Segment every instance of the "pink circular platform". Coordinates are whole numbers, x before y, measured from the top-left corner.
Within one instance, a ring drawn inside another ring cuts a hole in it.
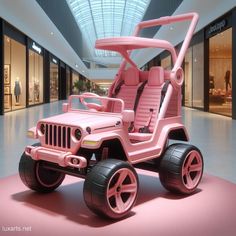
[[[46,195],[36,193],[27,189],[21,182],[17,174],[16,175],[0,180],[0,184],[1,188],[0,193],[0,235],[52,235],[109,236],[123,235],[136,236],[140,235],[145,236],[230,236],[236,235],[236,185],[216,177],[205,174],[196,194],[186,197],[171,194],[164,189],[160,184],[157,174],[144,171],[138,171],[140,183],[139,196],[136,205],[129,217],[120,221],[116,222],[99,218],[88,210],[83,200],[83,180],[67,176],[62,186],[56,191]],[[22,226],[31,231],[25,232],[20,232],[15,230],[22,230]],[[16,231],[14,232],[5,231],[11,229]]]

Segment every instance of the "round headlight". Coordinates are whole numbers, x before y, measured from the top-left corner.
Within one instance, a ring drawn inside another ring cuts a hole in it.
[[[82,135],[82,134],[80,129],[76,129],[74,134],[76,139],[79,140],[81,139]]]
[[[40,130],[43,135],[45,134],[45,125],[43,124],[40,125]]]

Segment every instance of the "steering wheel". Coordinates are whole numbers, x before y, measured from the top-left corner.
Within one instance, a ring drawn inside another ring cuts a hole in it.
[[[88,102],[85,101],[86,96],[88,96],[88,98],[93,98],[91,97],[99,98],[100,96],[94,93],[86,92],[81,95],[85,95],[85,97],[81,97],[80,100],[81,103],[90,109],[93,109],[98,111],[102,111],[104,110],[104,106],[96,103]]]

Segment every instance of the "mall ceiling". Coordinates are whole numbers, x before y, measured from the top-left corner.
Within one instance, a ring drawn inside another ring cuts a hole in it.
[[[36,0],[41,7],[56,26],[77,54],[82,60],[89,69],[90,63],[87,62],[96,62],[97,65],[101,64],[101,67],[109,67],[109,64],[117,64],[114,62],[120,62],[120,57],[117,61],[117,58],[108,58],[96,57],[93,55],[93,51],[90,50],[87,44],[88,40],[85,36],[83,37],[80,29],[76,22],[74,17],[71,12],[66,0],[49,0]],[[161,17],[167,15],[172,15],[175,10],[176,10],[183,0],[151,0],[144,15],[142,20],[147,20]],[[152,27],[154,28],[149,28],[142,31],[142,36],[147,37],[153,37],[156,33],[158,29],[157,27]],[[108,15],[104,21],[111,21],[110,16],[112,15]],[[90,5],[94,0],[89,0]],[[130,0],[120,0],[123,1],[132,1]],[[111,8],[112,11],[112,5]]]

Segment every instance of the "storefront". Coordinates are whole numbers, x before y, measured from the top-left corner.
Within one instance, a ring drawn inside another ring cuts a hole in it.
[[[20,42],[4,34],[4,92],[4,112],[12,111],[26,107],[26,46]]]
[[[72,81],[72,75],[71,70],[69,66],[66,66],[66,97],[68,97],[72,92],[72,87],[71,89],[72,85],[71,87]]]
[[[183,106],[194,108],[213,113],[231,117],[236,120],[236,93],[233,92],[236,85],[235,79],[236,75],[236,68],[231,65],[236,65],[236,8],[235,8],[210,24],[195,34],[188,49],[183,63],[185,78],[183,89]],[[142,67],[145,68],[143,69],[160,65],[167,70],[171,69],[171,59],[166,50]],[[177,49],[180,45],[176,45]]]
[[[170,70],[171,68],[172,63],[171,56],[172,55],[166,55],[168,56],[163,56],[165,57],[160,60],[161,62],[160,63],[161,67],[162,67],[166,70]]]
[[[72,73],[72,93],[75,94],[79,94],[86,91],[90,91],[91,87],[90,86],[90,80],[87,79],[77,72],[73,70]],[[88,84],[87,80],[88,82],[89,80],[89,86]]]
[[[203,110],[204,108],[204,53],[204,32],[203,30],[199,32],[193,37],[193,38],[185,56],[184,65],[185,78],[184,85],[184,92],[183,90],[184,98],[184,105],[188,107],[195,108]]]
[[[233,16],[229,15],[217,21],[209,26],[206,30],[206,39],[209,40],[209,111],[215,113],[232,117],[232,17]]]
[[[59,61],[58,60],[55,56],[51,55],[50,56],[50,89],[50,102],[57,101],[59,98],[59,69],[58,65]]]
[[[1,76],[0,83],[0,115],[3,115],[4,113],[21,109],[40,104],[66,99],[72,93],[78,93],[86,90],[86,82],[78,72],[74,71],[67,65],[65,63],[42,47],[39,43],[31,39],[0,18],[0,72]]]
[[[209,112],[231,117],[236,120],[236,97],[233,93],[234,81],[236,70],[232,66],[236,58],[236,41],[232,39],[236,39],[236,13],[235,9],[211,23],[201,31],[194,36],[190,46],[185,57],[185,61],[184,65],[185,69],[184,104],[186,106],[200,109]]]
[[[79,94],[79,90],[80,92],[82,88],[82,81],[80,80],[79,73],[73,70],[72,71],[72,94]]]
[[[44,49],[39,45],[37,43],[30,39],[28,39],[28,104],[26,105],[30,106],[38,104],[42,104],[44,101],[44,75],[43,77],[44,71]]]

